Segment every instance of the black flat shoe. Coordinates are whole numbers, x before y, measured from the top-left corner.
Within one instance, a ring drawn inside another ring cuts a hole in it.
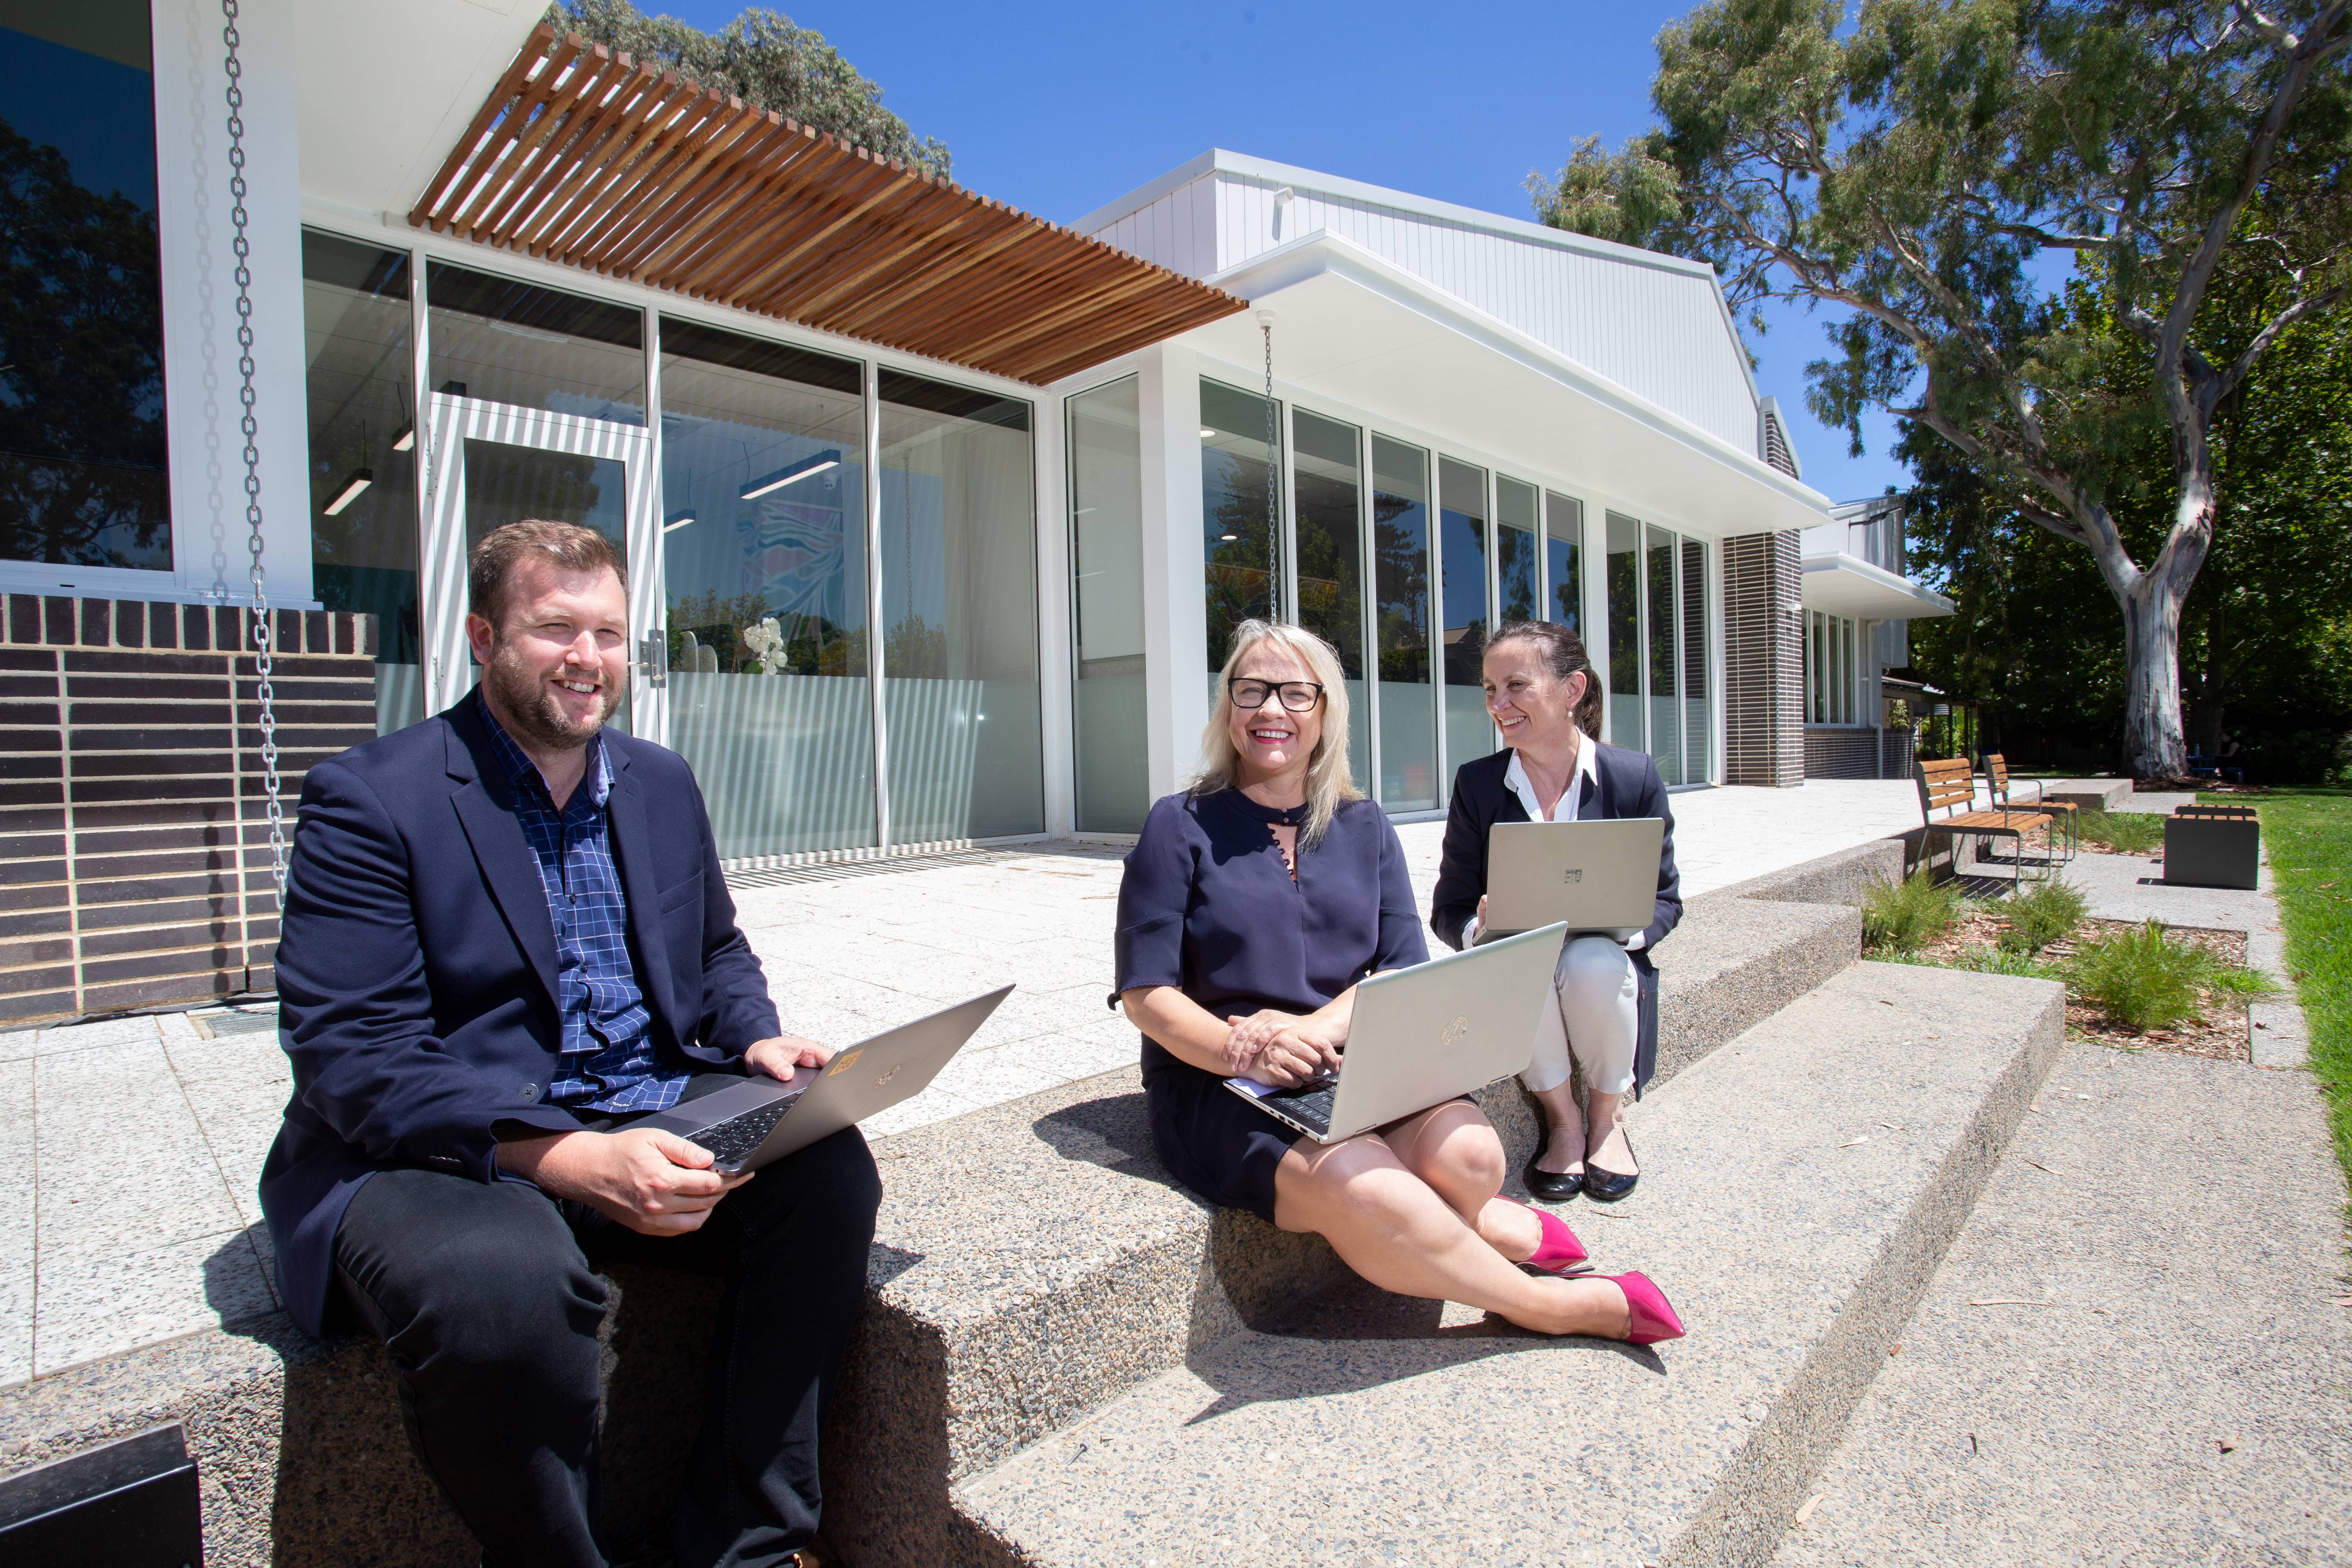
[[[1589,1164],[1585,1171],[1563,1173],[1540,1170],[1532,1159],[1525,1171],[1526,1184],[1531,1195],[1542,1201],[1555,1203],[1569,1201],[1586,1189],[1585,1184],[1589,1178]]]
[[[1587,1160],[1580,1190],[1596,1202],[1612,1203],[1622,1200],[1633,1191],[1639,1179],[1639,1173],[1624,1173],[1601,1170]],[[1632,1153],[1630,1139],[1626,1136],[1627,1152]]]

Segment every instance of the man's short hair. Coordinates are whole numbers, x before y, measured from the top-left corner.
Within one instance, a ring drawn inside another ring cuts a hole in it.
[[[625,564],[621,546],[607,535],[593,529],[546,519],[525,519],[497,527],[474,546],[469,555],[467,582],[470,609],[499,629],[514,571],[525,557],[536,555],[568,572],[591,574],[610,568],[626,591]]]

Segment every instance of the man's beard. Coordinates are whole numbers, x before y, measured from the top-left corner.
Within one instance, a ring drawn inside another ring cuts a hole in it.
[[[616,710],[625,691],[625,673],[622,683],[603,689],[601,708],[584,720],[572,721],[542,685],[542,677],[526,667],[513,647],[502,641],[494,647],[490,661],[483,667],[481,680],[487,693],[495,699],[501,721],[520,732],[520,737],[548,750],[562,751],[582,749],[593,738]]]

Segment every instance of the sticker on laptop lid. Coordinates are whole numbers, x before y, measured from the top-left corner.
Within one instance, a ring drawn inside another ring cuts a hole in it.
[[[862,1053],[862,1047],[835,1058],[828,1068],[829,1074],[838,1074],[849,1068]]]

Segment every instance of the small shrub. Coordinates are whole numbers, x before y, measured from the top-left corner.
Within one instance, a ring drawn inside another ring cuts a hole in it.
[[[2085,845],[2104,844],[2118,854],[2141,854],[2161,849],[2164,840],[2164,816],[2152,813],[2087,811],[2080,813],[2080,836]]]
[[[2088,905],[2084,894],[2064,880],[2054,877],[2046,881],[2013,890],[1998,908],[2008,924],[2000,940],[2003,949],[2028,954],[2039,953],[2049,945],[2072,934],[2084,917]]]
[[[2204,993],[2211,990],[2240,996],[2267,995],[2274,987],[2260,973],[2223,964],[2205,949],[2168,940],[2159,925],[2152,921],[2142,927],[2084,943],[2065,970],[2075,993],[2100,1005],[2113,1018],[2137,1031],[2166,1027],[2187,1017],[2200,1016]]]
[[[2022,950],[1997,946],[1972,948],[1944,963],[1940,966],[1976,972],[2042,979],[2055,979],[2063,977],[2058,968]]]
[[[1864,947],[1869,951],[1913,953],[1947,931],[1958,917],[1963,897],[1958,883],[1936,884],[1924,868],[1899,883],[1878,878],[1864,893],[1863,906]]]

